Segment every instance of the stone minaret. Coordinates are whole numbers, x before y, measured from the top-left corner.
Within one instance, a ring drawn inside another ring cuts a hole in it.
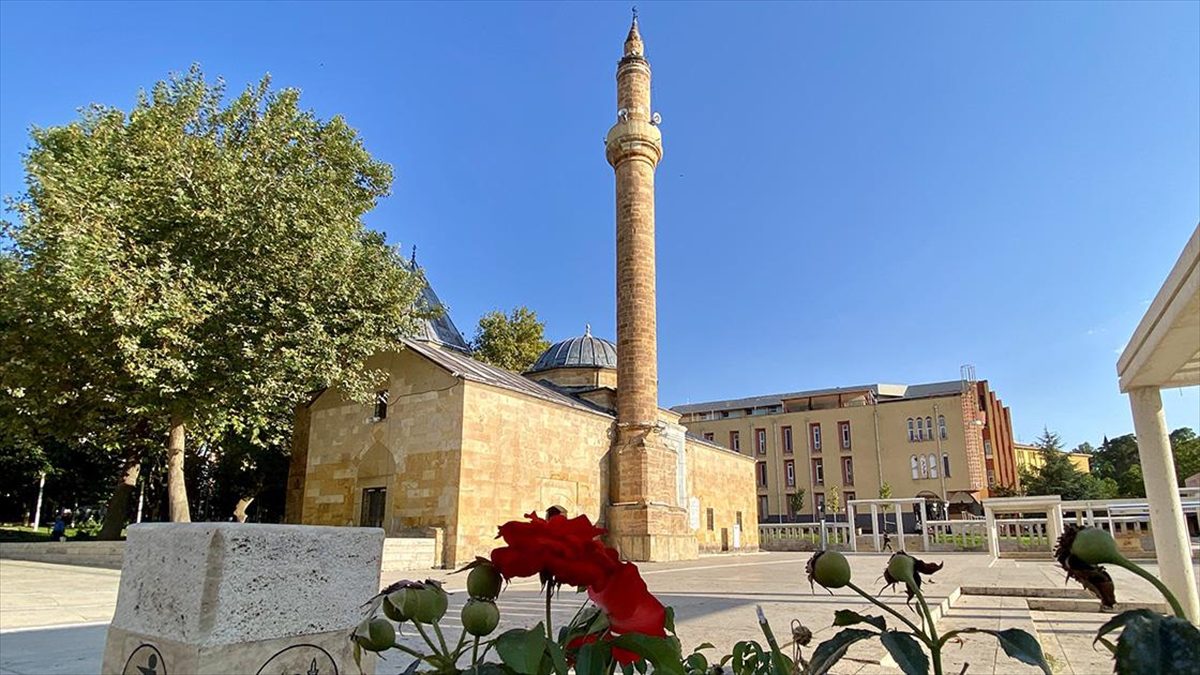
[[[661,134],[651,116],[651,75],[635,15],[617,71],[617,121],[606,138],[606,156],[616,175],[617,294],[617,432],[611,457],[610,504],[607,522],[613,544],[630,560],[677,560],[697,557],[696,541],[689,528],[687,507],[680,503],[679,480],[682,470],[682,442],[669,443],[659,418],[657,383],[654,174],[662,153]]]

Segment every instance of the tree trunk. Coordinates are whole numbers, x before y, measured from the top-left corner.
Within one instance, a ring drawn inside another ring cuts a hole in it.
[[[247,509],[254,500],[255,496],[243,496],[238,501],[234,510],[234,516],[238,523],[245,523],[247,519]]]
[[[118,540],[125,525],[131,495],[136,487],[140,475],[141,463],[139,453],[134,450],[128,450],[125,454],[115,490],[109,501],[101,530],[98,534],[98,540]]]
[[[184,469],[185,447],[185,426],[182,416],[177,413],[171,413],[169,433],[167,448],[167,468],[168,490],[169,516],[171,522],[190,522],[190,513],[186,488]]]

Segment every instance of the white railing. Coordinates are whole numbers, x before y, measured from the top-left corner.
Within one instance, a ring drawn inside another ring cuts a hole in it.
[[[995,520],[998,542],[1002,548],[1021,550],[1049,550],[1053,545],[1049,535],[1048,518],[999,518]]]
[[[982,520],[930,520],[925,524],[928,531],[930,547],[935,550],[987,550],[987,531],[986,522]]]
[[[759,524],[759,543],[761,548],[780,550],[842,548],[851,546],[851,527],[849,523],[833,522],[808,522],[810,523]]]

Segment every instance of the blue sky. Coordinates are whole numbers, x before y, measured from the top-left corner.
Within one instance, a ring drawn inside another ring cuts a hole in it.
[[[1200,218],[1200,3],[984,3],[706,4],[639,2],[666,150],[657,183],[660,393],[664,405],[826,386],[953,379],[970,362],[1011,407],[1017,438],[1031,441],[1045,424],[1074,444],[1132,431],[1128,405],[1116,386],[1116,357]],[[615,118],[614,70],[629,20],[628,4],[183,4],[4,4],[0,15],[0,195],[22,191],[21,157],[31,125],[61,125],[91,101],[129,108],[137,90],[196,61],[237,90],[270,72],[276,85],[302,89],[302,103],[324,117],[341,114],[360,131],[369,150],[395,167],[395,191],[367,219],[394,242],[419,245],[419,259],[464,334],[485,311],[527,303],[545,320],[552,340],[579,334],[588,321],[598,335],[614,337],[613,187],[601,140]],[[1200,427],[1200,395],[1195,388],[1163,392],[1169,425]]]

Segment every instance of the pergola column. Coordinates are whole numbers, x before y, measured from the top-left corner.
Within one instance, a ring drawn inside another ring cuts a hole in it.
[[[927,503],[923,498],[920,503],[921,523],[920,523],[923,546],[923,551],[929,551],[929,544],[928,533],[929,529],[927,526],[928,518],[927,507]]]
[[[1189,619],[1194,623],[1200,623],[1200,606],[1190,552],[1190,542],[1177,486],[1177,480],[1159,387],[1139,387],[1128,390],[1142,471],[1150,510],[1151,524],[1159,575],[1165,585],[1176,595]]]
[[[871,504],[870,506],[872,535],[874,548],[875,552],[881,552],[881,547],[878,513],[879,513],[877,505]]]
[[[847,511],[850,537],[851,549],[852,552],[857,552],[857,531],[854,505],[847,503]]]

